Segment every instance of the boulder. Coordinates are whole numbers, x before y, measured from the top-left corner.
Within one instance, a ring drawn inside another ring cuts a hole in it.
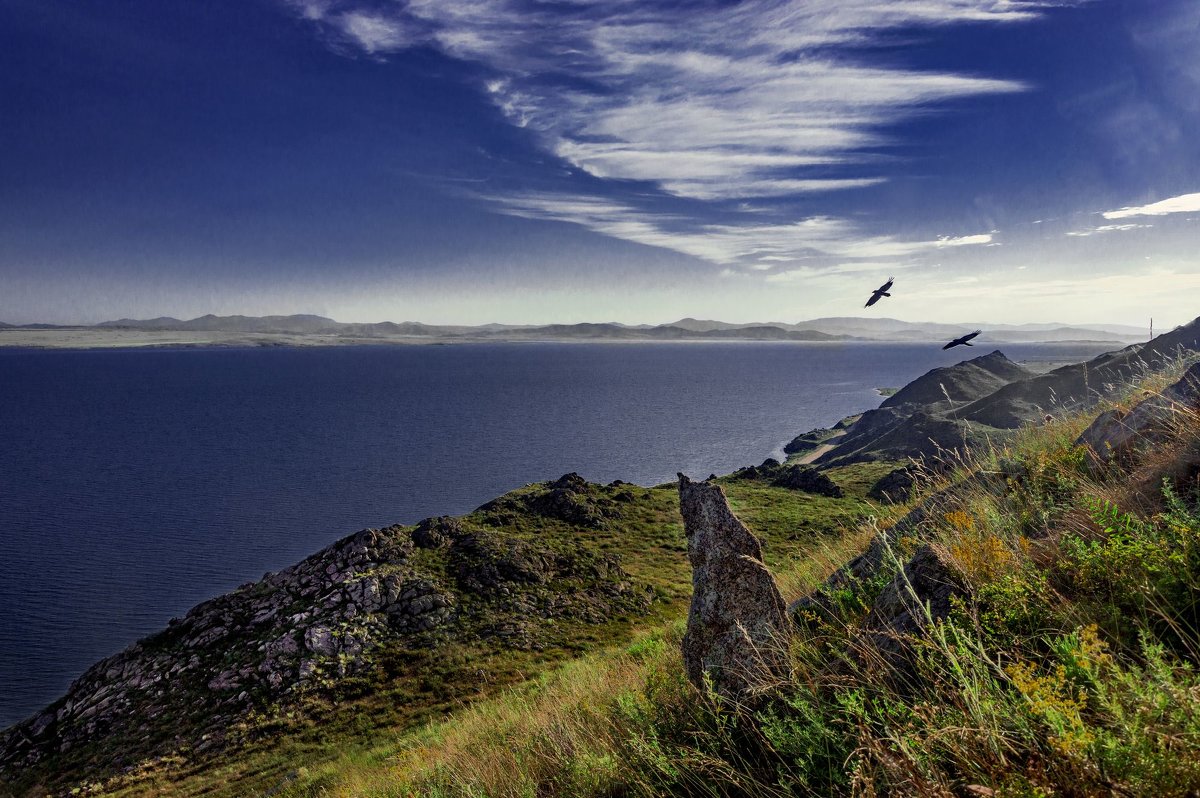
[[[841,498],[844,494],[841,488],[826,475],[814,468],[807,466],[793,465],[786,469],[771,483],[776,486],[813,493],[824,496],[835,498]]]
[[[556,480],[547,482],[546,486],[551,489],[560,489],[572,492],[585,492],[588,487],[587,481],[578,474],[573,471],[562,476]]]
[[[910,537],[919,540],[925,538],[931,521],[943,517],[945,512],[960,508],[963,498],[981,491],[999,492],[1007,489],[1007,475],[977,472],[962,480],[929,495],[891,526],[882,530],[872,538],[866,549],[828,577],[821,587],[791,603],[788,608],[789,615],[803,626],[803,616],[809,613],[826,614],[835,606],[838,594],[878,578],[885,565],[897,549],[902,538]]]
[[[1196,363],[1181,379],[1158,394],[1145,399],[1128,412],[1115,409],[1100,414],[1075,442],[1088,449],[1091,467],[1098,469],[1114,459],[1122,459],[1131,455],[1139,448],[1151,445],[1165,437],[1173,420],[1187,414],[1200,410],[1200,363]]]
[[[760,542],[731,511],[721,487],[705,482],[694,482],[679,474],[680,503],[692,569],[693,595],[681,651],[689,680],[702,691],[710,684],[717,695],[740,705],[753,704],[754,696],[787,673],[789,628],[785,605],[774,579],[762,561]]]
[[[752,480],[759,479],[762,475],[760,468],[753,466],[747,466],[737,470],[730,475],[732,479],[743,480]]]
[[[947,617],[952,609],[952,598],[968,595],[966,583],[937,546],[926,544],[919,547],[876,598],[863,624],[863,629],[877,651],[894,664],[908,651],[913,638],[924,634],[929,624]]]
[[[421,520],[412,534],[412,541],[418,548],[427,549],[438,549],[450,545],[455,539],[464,533],[460,521],[456,518],[448,516],[435,517]]]

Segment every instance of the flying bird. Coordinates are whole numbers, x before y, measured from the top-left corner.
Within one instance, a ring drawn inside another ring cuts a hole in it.
[[[873,291],[871,296],[863,307],[869,307],[875,304],[882,297],[890,297],[889,289],[893,286],[894,277],[889,277],[888,281],[879,288]]]
[[[969,346],[974,346],[969,342],[981,333],[981,330],[977,330],[973,332],[962,336],[951,341],[942,347],[944,351],[954,347],[962,345]]]

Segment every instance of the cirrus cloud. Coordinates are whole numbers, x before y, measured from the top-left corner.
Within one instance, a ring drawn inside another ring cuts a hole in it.
[[[707,201],[866,188],[885,179],[869,170],[892,142],[883,129],[963,98],[1027,90],[1022,82],[983,76],[861,64],[840,48],[867,43],[888,30],[969,22],[1002,24],[1030,20],[1050,6],[1077,5],[1087,0],[924,0],[919,3],[881,3],[862,0],[764,0],[735,4],[698,3],[664,6],[630,0],[549,3],[532,0],[407,0],[383,5],[357,0],[285,0],[337,41],[355,43],[370,56],[419,44],[431,45],[451,56],[485,65],[495,76],[486,81],[487,93],[513,124],[533,130],[547,149],[595,178],[652,182],[668,194]]]

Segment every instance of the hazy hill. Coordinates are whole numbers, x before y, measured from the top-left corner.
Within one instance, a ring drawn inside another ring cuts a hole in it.
[[[169,317],[161,317],[149,320],[124,319],[112,322],[102,322],[96,327],[114,327],[138,329],[177,330],[215,332],[269,332],[292,333],[317,333],[335,330],[344,325],[331,319],[317,315],[299,314],[284,316],[267,316],[257,317],[237,315],[229,316],[208,315],[185,321]]]
[[[801,329],[801,326],[779,322],[769,322],[731,323],[714,320],[700,320],[689,317],[661,326],[668,327],[676,327],[695,332],[707,332],[717,330],[732,330],[766,326],[775,327],[786,330],[794,330]]]
[[[317,315],[301,314],[285,316],[217,316],[211,314],[189,320],[165,317],[143,320],[125,318],[94,325],[103,329],[307,335],[316,334],[352,338],[400,338],[478,340],[589,339],[651,340],[722,339],[819,341],[852,339],[907,342],[945,341],[973,329],[985,329],[980,342],[1091,341],[1131,340],[1145,335],[1142,331],[1118,325],[1071,326],[1054,324],[992,325],[908,322],[890,318],[827,317],[793,323],[775,322],[734,323],[686,318],[663,325],[629,325],[613,322],[539,325],[433,325],[416,322],[345,323]]]

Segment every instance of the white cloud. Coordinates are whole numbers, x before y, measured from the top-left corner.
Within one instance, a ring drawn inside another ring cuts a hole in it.
[[[392,51],[408,45],[411,40],[402,23],[395,19],[376,14],[358,11],[349,11],[331,18],[335,25],[351,40],[367,53],[371,55]]]
[[[922,0],[902,3],[871,0],[762,0],[736,4],[679,6],[659,10],[636,0],[547,4],[515,0],[402,0],[386,6],[344,0],[338,11],[316,0],[289,0],[303,15],[335,29],[372,56],[420,43],[432,45],[452,56],[481,63],[497,74],[485,86],[493,101],[514,124],[535,131],[547,149],[597,178],[650,181],[669,194],[708,201],[864,188],[884,181],[879,175],[863,175],[891,142],[881,131],[887,126],[938,109],[950,100],[1023,90],[1020,82],[971,75],[865,66],[833,53],[838,45],[868,42],[881,31],[912,26],[941,26],[961,22],[1006,23],[1030,19],[1047,7],[1078,4],[1087,0]]]
[[[1126,223],[1122,224],[1103,225],[1083,230],[1075,231],[1069,231],[1066,235],[1072,237],[1087,237],[1101,233],[1127,231],[1131,230],[1152,228],[1154,225],[1133,223]]]
[[[753,222],[742,224],[696,224],[683,216],[643,211],[622,203],[588,196],[541,193],[484,197],[505,213],[520,217],[576,224],[596,232],[650,246],[670,249],[717,264],[764,272],[780,264],[808,258],[866,259],[908,257],[945,248],[988,244],[994,240],[991,233],[929,240],[905,241],[892,236],[868,236],[856,225],[844,219],[816,216],[790,223]]]
[[[1127,207],[1102,213],[1104,218],[1111,220],[1142,216],[1158,216],[1179,213],[1200,212],[1200,192],[1178,196],[1141,206]]]

